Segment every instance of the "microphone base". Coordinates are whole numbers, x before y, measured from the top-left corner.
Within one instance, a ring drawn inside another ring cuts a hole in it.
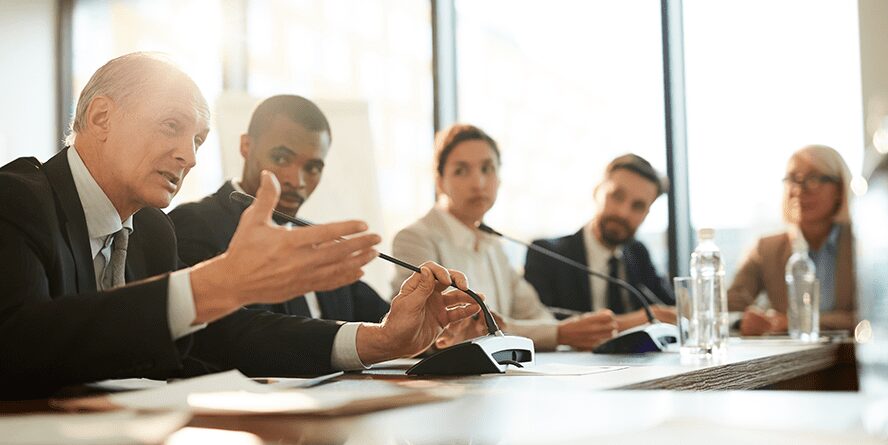
[[[516,362],[522,365],[533,365],[535,352],[533,342],[529,338],[509,335],[501,336],[487,335],[463,342],[442,350],[422,360],[407,370],[407,375],[444,375],[449,376],[476,375],[494,373],[504,373],[508,365]]]
[[[603,354],[634,354],[665,351],[669,344],[676,344],[679,339],[679,332],[676,325],[662,323],[650,323],[626,330],[594,349],[593,352]]]

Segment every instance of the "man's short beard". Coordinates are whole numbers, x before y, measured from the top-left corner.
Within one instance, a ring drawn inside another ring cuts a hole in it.
[[[611,246],[615,246],[620,245],[631,239],[634,235],[635,231],[630,228],[628,223],[624,219],[611,216],[600,218],[598,222],[599,230],[603,242]],[[626,231],[626,236],[621,238],[611,234],[606,228],[607,222],[612,222],[621,225]]]

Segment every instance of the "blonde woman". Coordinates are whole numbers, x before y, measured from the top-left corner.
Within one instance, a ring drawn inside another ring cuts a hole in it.
[[[809,253],[816,266],[816,275],[820,282],[820,323],[822,329],[849,329],[853,328],[856,299],[852,248],[853,242],[849,212],[850,171],[838,151],[826,146],[812,145],[796,151],[789,160],[784,180],[783,217],[789,228],[786,232],[760,239],[740,267],[728,292],[730,311],[745,311],[740,326],[744,336],[787,331],[787,288],[785,282],[785,266],[792,253],[793,237],[803,236],[809,247]],[[766,312],[751,305],[761,291],[766,293],[772,309]]]

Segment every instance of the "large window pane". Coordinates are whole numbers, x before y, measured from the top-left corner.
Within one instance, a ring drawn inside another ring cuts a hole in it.
[[[626,2],[558,0],[547,2],[503,0],[457,0],[457,29],[459,120],[481,126],[499,142],[503,154],[502,183],[498,200],[488,217],[492,225],[524,239],[558,236],[575,232],[591,218],[595,210],[593,191],[606,164],[615,156],[632,151],[646,158],[659,170],[665,172],[665,158],[660,1],[652,0]],[[666,273],[668,253],[666,243],[667,215],[666,198],[658,199],[638,235],[648,246],[661,273]],[[518,263],[523,263],[521,252],[512,252]]]
[[[784,229],[781,216],[782,180],[789,155],[795,150],[809,144],[827,144],[842,153],[854,173],[859,172],[863,143],[863,132],[856,2],[821,0],[748,1],[742,2],[684,0],[684,12],[690,202],[692,224],[697,227],[710,226],[716,229],[716,240],[724,252],[728,277],[733,276],[738,262],[758,237]]]

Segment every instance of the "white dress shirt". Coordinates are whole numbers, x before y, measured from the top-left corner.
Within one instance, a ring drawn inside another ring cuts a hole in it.
[[[109,262],[113,234],[125,227],[132,231],[132,215],[123,222],[110,200],[95,180],[83,162],[75,147],[70,147],[67,153],[67,158],[78,195],[84,211],[94,266],[101,266],[101,270],[95,270],[97,289],[101,289],[104,266]],[[168,284],[168,318],[171,338],[175,340],[204,328],[207,324],[193,325],[196,313],[190,279],[190,267],[170,273]],[[365,367],[358,357],[356,349],[356,338],[358,323],[346,323],[337,332],[334,342],[331,363],[334,368],[343,370],[360,369]]]
[[[466,226],[444,209],[436,206],[422,218],[401,231],[396,236],[393,245],[393,255],[414,264],[420,264],[426,261],[434,261],[448,268],[458,270],[466,274],[471,289],[485,295],[488,307],[504,316],[509,326],[507,331],[533,339],[538,350],[553,350],[557,345],[558,322],[540,301],[536,290],[519,274],[510,265],[499,240]],[[398,267],[392,283],[394,289],[398,289],[411,272]]]

